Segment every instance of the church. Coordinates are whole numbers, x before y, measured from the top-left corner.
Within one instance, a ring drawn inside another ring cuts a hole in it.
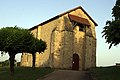
[[[80,6],[79,6],[75,8],[58,15],[29,29],[34,35],[36,38],[41,39],[47,43],[47,49],[42,53],[36,53],[36,59],[35,66],[38,67],[47,67],[63,69],[83,70],[90,69],[88,68],[96,67],[96,33],[95,29],[97,25],[97,24],[84,9]],[[21,66],[27,67],[31,67],[32,65],[32,55],[28,53],[23,53],[21,57]]]

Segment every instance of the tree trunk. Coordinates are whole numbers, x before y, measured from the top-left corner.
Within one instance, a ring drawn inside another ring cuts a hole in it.
[[[14,73],[14,67],[15,55],[14,53],[9,52],[9,56],[10,64],[10,74],[13,75]]]
[[[36,58],[35,53],[32,53],[33,60],[32,63],[32,67],[35,68],[35,64]]]

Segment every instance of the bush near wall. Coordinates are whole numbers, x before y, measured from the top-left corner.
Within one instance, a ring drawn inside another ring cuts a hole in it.
[[[20,66],[21,62],[17,62],[17,66]]]
[[[0,62],[0,67],[9,67],[10,63],[9,60],[5,60],[5,61]],[[15,65],[16,67],[18,63],[17,63],[15,59]]]
[[[0,62],[0,67],[2,67],[2,62]]]

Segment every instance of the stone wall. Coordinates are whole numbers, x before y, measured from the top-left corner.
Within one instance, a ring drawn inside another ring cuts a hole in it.
[[[47,50],[44,50],[46,51],[42,54],[37,54],[41,57],[37,57],[39,58],[39,62],[36,63],[37,66],[40,67],[38,66],[43,66],[48,67],[48,64],[52,64],[51,63],[51,58],[50,60],[51,54],[51,45],[50,47],[52,40],[51,39],[53,35],[54,31],[54,29],[58,26],[59,22],[59,19],[52,21],[41,26],[38,27],[42,30],[41,31],[40,33],[38,30],[39,36],[37,37],[45,41],[46,41],[47,45]],[[49,65],[49,66],[50,66],[51,65]]]
[[[32,67],[32,55],[27,53],[23,53],[21,57],[21,66],[28,67]]]
[[[82,55],[84,55],[83,51],[84,43],[84,39],[85,33],[83,31],[79,31],[79,29],[77,30],[78,29],[74,30],[74,52],[78,54],[79,56],[79,60],[80,58],[79,63],[79,69],[83,69],[83,65],[84,61],[82,60],[84,60],[84,56]],[[76,27],[77,29],[77,26]]]

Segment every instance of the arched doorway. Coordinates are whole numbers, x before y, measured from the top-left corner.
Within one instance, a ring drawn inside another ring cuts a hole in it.
[[[72,70],[79,70],[79,55],[75,53],[76,54],[73,54],[72,66]]]

